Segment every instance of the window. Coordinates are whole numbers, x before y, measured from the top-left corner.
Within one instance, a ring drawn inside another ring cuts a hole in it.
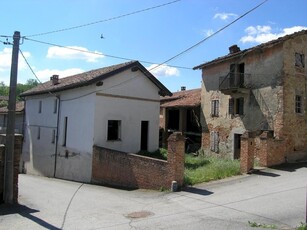
[[[58,102],[56,98],[54,101],[54,111],[52,112],[57,113],[57,102]]]
[[[54,145],[55,142],[56,130],[53,129],[52,132],[52,139],[51,143],[53,143]]]
[[[211,103],[211,116],[214,117],[218,117],[219,115],[219,100],[212,100]]]
[[[64,120],[64,135],[63,142],[63,146],[66,146],[67,138],[67,133],[68,121],[68,117],[65,117]]]
[[[299,53],[295,53],[295,66],[303,68],[305,67],[305,62],[304,58],[305,60],[304,54]]]
[[[40,130],[41,132],[40,127],[38,127],[37,132],[37,138],[39,141],[40,137]]]
[[[295,100],[295,112],[298,113],[302,113],[302,96],[298,95],[296,95]]]
[[[242,97],[238,98],[235,98],[237,99],[231,98],[229,100],[229,114],[234,115],[243,115],[244,113],[244,98]]]
[[[107,136],[107,140],[109,141],[120,140],[121,136],[121,121],[119,120],[108,120],[108,125]]]
[[[215,131],[211,131],[210,136],[210,150],[214,152],[218,153],[219,149],[219,133]]]
[[[41,113],[42,111],[42,101],[39,101],[39,106],[38,113]]]

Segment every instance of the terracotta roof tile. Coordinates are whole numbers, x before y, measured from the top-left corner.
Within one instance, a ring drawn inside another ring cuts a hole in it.
[[[24,102],[22,101],[18,101],[20,102],[16,102],[16,112],[23,112],[24,110]],[[1,114],[5,113],[8,113],[8,109],[6,105],[5,107],[1,107],[0,110],[0,114],[3,113]]]
[[[118,73],[129,68],[136,67],[144,73],[160,90],[161,95],[171,95],[171,92],[160,82],[150,73],[137,61],[132,61],[123,63],[102,68],[86,72],[63,78],[59,78],[59,84],[54,85],[51,80],[47,82],[41,84],[21,94],[22,97],[33,95],[52,93],[84,86],[92,84],[104,79],[105,79]]]
[[[182,91],[174,92],[172,96],[168,96],[163,98],[160,98],[160,103],[161,107],[192,107],[200,105],[201,101],[201,90],[199,87],[198,89],[186,90]]]

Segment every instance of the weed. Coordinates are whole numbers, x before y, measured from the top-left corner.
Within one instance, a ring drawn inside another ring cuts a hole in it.
[[[301,225],[296,228],[298,230],[307,230],[307,223],[305,223],[301,222]]]
[[[252,227],[260,228],[273,229],[277,229],[277,226],[274,224],[263,224],[249,221],[248,222],[251,228]]]

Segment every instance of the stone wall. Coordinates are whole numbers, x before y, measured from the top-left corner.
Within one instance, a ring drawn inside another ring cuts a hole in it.
[[[19,168],[20,158],[22,151],[22,139],[23,141],[22,135],[16,134],[15,133],[14,158],[14,163],[13,168],[14,166],[13,185],[13,201],[14,203],[18,203],[18,180]],[[0,138],[0,203],[3,202],[3,195],[4,189],[3,191],[4,183],[4,175],[5,155],[5,149],[6,135],[1,133]]]
[[[93,147],[92,176],[92,183],[101,184],[127,188],[160,189],[162,188],[171,189],[172,181],[176,181],[179,187],[183,186],[184,170],[184,137],[178,133],[173,133],[168,139],[168,160],[166,161],[142,156],[134,154],[126,153],[112,150],[96,146]]]

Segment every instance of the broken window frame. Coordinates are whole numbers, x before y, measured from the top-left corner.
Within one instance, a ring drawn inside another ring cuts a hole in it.
[[[231,115],[240,115],[240,116],[244,115],[244,97],[241,97],[237,98],[229,98],[228,113]]]
[[[305,68],[305,55],[302,53],[300,53],[296,52],[295,55],[295,65],[296,67]]]

